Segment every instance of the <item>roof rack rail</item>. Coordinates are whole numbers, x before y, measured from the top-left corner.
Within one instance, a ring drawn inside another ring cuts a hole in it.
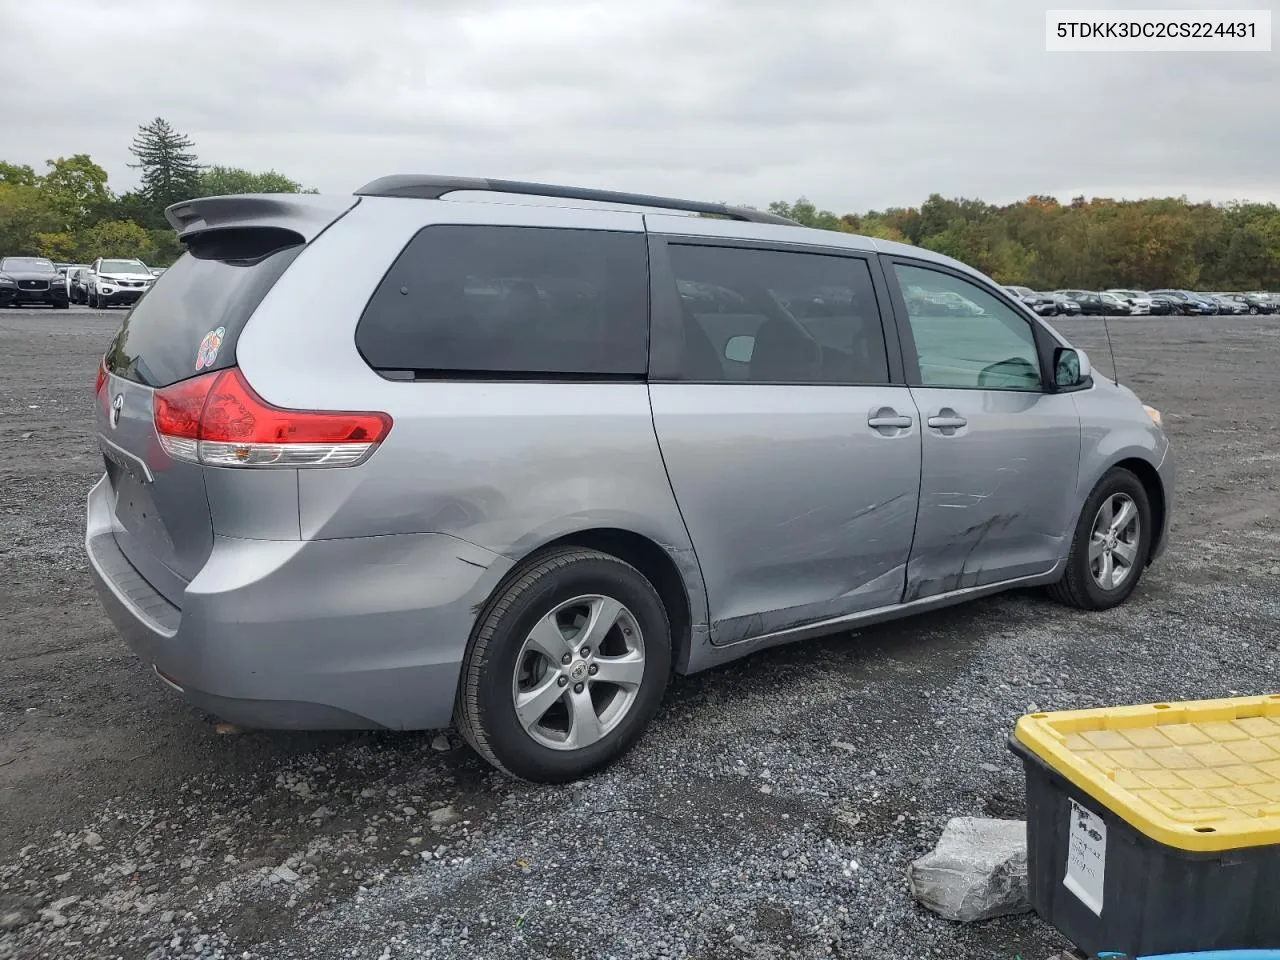
[[[718,215],[736,220],[757,223],[800,226],[796,221],[772,213],[718,203],[682,200],[671,198],[606,190],[497,179],[427,175],[397,174],[374,179],[354,192],[358,196],[395,197],[425,199],[439,199],[449,193],[461,191],[483,191],[632,205]]]

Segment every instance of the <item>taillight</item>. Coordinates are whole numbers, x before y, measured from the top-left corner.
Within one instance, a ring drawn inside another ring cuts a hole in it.
[[[153,418],[161,444],[171,458],[213,466],[242,467],[273,467],[350,466],[364,461],[392,428],[392,418],[384,413],[291,410],[272,406],[256,394],[238,369],[233,367],[178,383],[153,393]]]
[[[95,397],[101,417],[109,417],[111,405],[107,388],[108,382],[108,374],[105,357],[99,363],[96,377],[95,392]]]

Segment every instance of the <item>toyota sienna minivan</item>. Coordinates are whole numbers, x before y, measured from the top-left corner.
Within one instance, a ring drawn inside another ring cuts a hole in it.
[[[1090,367],[1087,357],[993,281],[959,262],[909,245],[801,227],[769,213],[708,203],[508,181],[403,175],[378,179],[350,196],[253,195],[190,200],[167,210],[186,251],[125,317],[97,372],[97,433],[106,472],[88,495],[86,549],[103,602],[122,636],[163,682],[212,714],[253,728],[456,728],[485,759],[514,776],[551,783],[577,778],[617,758],[643,733],[671,679],[783,643],[917,613],[1015,587],[1041,586],[1069,606],[1100,611],[1125,601],[1168,540],[1175,476],[1159,413]]]

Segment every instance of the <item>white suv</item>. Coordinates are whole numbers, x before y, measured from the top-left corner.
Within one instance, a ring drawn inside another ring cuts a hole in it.
[[[112,259],[98,258],[89,269],[86,285],[88,293],[88,306],[98,308],[105,308],[115,304],[133,304],[153,284],[156,278],[142,261],[135,259]]]

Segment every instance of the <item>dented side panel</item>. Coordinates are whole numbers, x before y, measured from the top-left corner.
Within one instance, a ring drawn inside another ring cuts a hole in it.
[[[650,385],[654,420],[671,483],[705,579],[713,643],[723,644],[900,601],[915,519],[920,462],[919,425],[908,389],[900,386],[879,387],[666,383]],[[880,432],[867,424],[869,416],[886,406],[911,419],[910,428]]]
[[[1078,505],[1077,483],[1080,460],[1080,420],[1073,394],[1050,395],[1012,391],[912,387],[912,391],[925,423],[919,513],[903,601],[910,602],[947,592],[1040,574],[1052,569],[1067,550]],[[962,427],[929,427],[928,419],[939,415],[966,420]]]

